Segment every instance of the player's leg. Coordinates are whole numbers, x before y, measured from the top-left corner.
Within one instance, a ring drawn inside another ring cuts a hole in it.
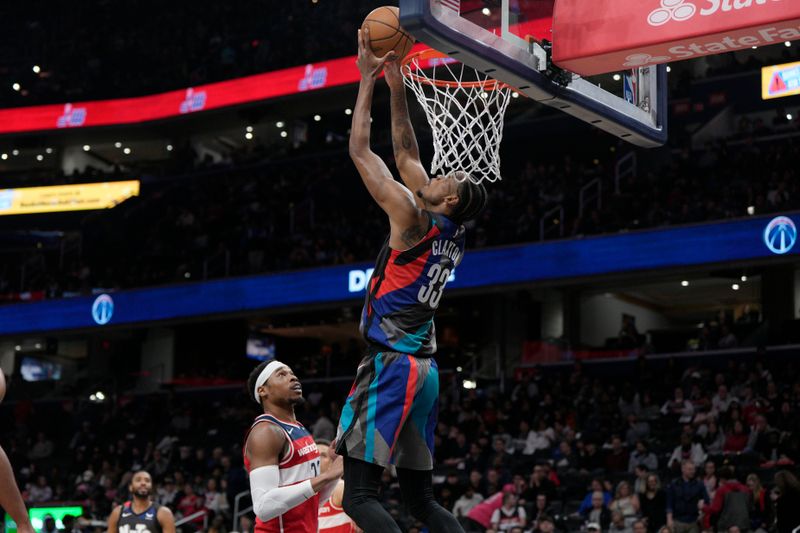
[[[336,452],[345,457],[344,470],[345,490],[343,505],[345,512],[366,532],[400,532],[391,516],[378,501],[378,493],[384,467],[389,464],[392,451],[403,422],[408,414],[416,388],[407,386],[416,369],[407,355],[394,352],[378,352],[365,357],[360,364],[354,384],[342,410],[336,441]]]
[[[401,531],[395,521],[378,500],[378,495],[381,484],[381,479],[384,467],[357,459],[344,457],[344,493],[342,505],[345,512],[364,532],[400,533]]]
[[[398,437],[394,454],[403,502],[411,514],[426,525],[432,533],[463,532],[463,529],[454,516],[435,501],[432,484],[434,434],[438,417],[438,403],[439,387],[438,368],[434,359],[413,359],[416,370],[417,387],[411,408]]]

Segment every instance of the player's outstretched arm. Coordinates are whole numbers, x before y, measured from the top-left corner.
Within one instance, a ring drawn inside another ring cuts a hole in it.
[[[280,486],[279,459],[282,451],[287,442],[286,436],[281,429],[270,423],[260,423],[249,434],[246,445],[246,451],[251,465],[250,476],[251,495],[255,514],[264,522],[281,515],[312,497],[342,475],[342,462],[340,457],[326,472],[312,479],[292,485]]]
[[[386,82],[390,88],[391,98],[392,139],[395,161],[402,180],[408,188],[415,192],[421,189],[429,183],[430,179],[420,160],[418,145],[409,114],[404,81],[399,60],[386,62],[384,70]],[[422,200],[415,197],[419,208],[425,208]]]
[[[17,524],[17,528],[20,533],[33,533],[33,529],[31,525],[25,505],[16,483],[11,465],[4,451],[0,447],[0,507],[4,509],[14,520]]]
[[[349,153],[367,189],[373,198],[389,217],[392,229],[389,245],[396,249],[408,249],[417,243],[427,230],[428,218],[417,205],[414,196],[408,188],[395,181],[384,161],[371,150],[370,144],[371,122],[371,107],[376,77],[393,52],[382,58],[377,58],[367,46],[368,29],[358,34],[359,46],[357,63],[362,77],[353,116],[349,147]]]
[[[169,508],[165,506],[160,506],[157,512],[157,518],[158,522],[161,527],[162,533],[176,533],[175,519],[173,513]]]

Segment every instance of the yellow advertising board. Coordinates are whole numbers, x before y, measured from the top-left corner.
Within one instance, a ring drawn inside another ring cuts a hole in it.
[[[800,95],[800,62],[791,63],[771,66],[762,68],[762,98],[763,100],[785,97],[795,95]]]
[[[140,184],[138,180],[125,181],[37,187],[9,189],[0,189],[0,216],[55,212],[103,209],[112,208],[131,197],[139,195]]]

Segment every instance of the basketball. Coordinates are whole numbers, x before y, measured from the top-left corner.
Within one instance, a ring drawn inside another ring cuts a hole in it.
[[[413,37],[400,26],[399,15],[399,8],[392,6],[383,6],[375,9],[368,14],[362,25],[362,29],[369,28],[369,42],[374,54],[378,57],[382,57],[394,49],[399,59],[404,58],[410,51],[415,41]]]

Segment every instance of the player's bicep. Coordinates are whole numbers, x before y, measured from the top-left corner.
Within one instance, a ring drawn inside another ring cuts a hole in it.
[[[251,466],[251,470],[265,466],[270,466],[279,464],[281,454],[287,442],[286,437],[282,430],[273,424],[266,422],[255,425],[248,437],[246,445],[246,450]]]
[[[171,510],[167,507],[163,506],[159,508],[157,515],[157,519],[162,530],[162,533],[175,533],[176,529],[174,516]]]
[[[107,533],[118,533],[118,523],[121,511],[121,506],[116,506],[112,511],[108,518],[107,525]]]
[[[370,194],[382,209],[389,215],[390,219],[402,219],[403,217],[415,215],[417,207],[412,194],[408,189],[394,179],[389,169],[383,160],[373,152],[369,151],[352,157],[355,164]]]

